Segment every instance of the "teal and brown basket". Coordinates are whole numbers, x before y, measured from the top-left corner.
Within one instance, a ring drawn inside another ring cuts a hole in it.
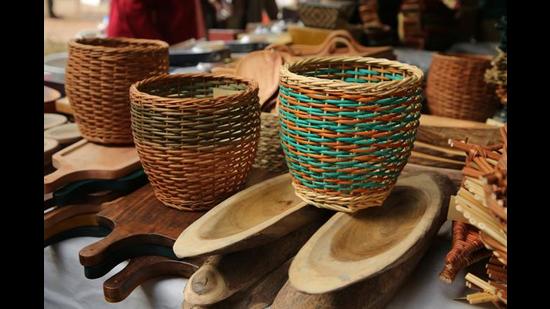
[[[381,205],[389,194],[410,155],[419,122],[421,103],[421,91],[422,71],[414,66],[384,59],[361,57],[313,57],[286,64],[281,70],[279,101],[279,111],[282,145],[297,195],[307,202],[316,206],[346,212],[353,212],[364,208]]]

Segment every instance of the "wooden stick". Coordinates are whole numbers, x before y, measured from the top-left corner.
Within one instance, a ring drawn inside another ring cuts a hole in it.
[[[466,296],[467,299],[470,304],[478,304],[488,302],[497,301],[498,297],[489,293],[482,292],[478,292],[478,293],[471,294]]]
[[[494,295],[496,295],[496,288],[480,278],[470,273],[468,273],[465,277],[466,280],[475,285],[479,287],[485,291]]]
[[[222,301],[211,305],[195,305],[190,303],[186,300],[184,300],[183,309],[222,309],[226,308],[239,309],[261,309],[269,307],[272,303],[279,291],[288,279],[288,269],[292,260],[291,258],[289,260],[270,273],[265,277],[256,282],[252,288],[245,289]]]
[[[226,299],[238,292],[249,288],[257,281],[296,254],[301,247],[309,238],[326,220],[325,216],[275,241],[259,247],[227,254],[222,256],[218,255],[209,257],[205,262],[191,277],[184,290],[184,297],[189,303],[197,305],[211,305]]]

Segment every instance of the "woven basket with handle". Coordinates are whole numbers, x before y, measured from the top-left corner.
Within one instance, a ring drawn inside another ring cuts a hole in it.
[[[260,114],[257,83],[243,78],[202,73],[165,75],[146,79],[132,85],[130,89],[132,125],[134,140],[141,162],[154,190],[156,197],[167,206],[182,210],[208,210],[241,188],[246,180],[255,158],[260,130]]]
[[[66,92],[75,114],[75,120],[83,137],[94,142],[106,144],[132,144],[132,137],[130,123],[130,106],[128,90],[131,84],[138,81],[155,75],[168,73],[168,43],[156,40],[132,39],[126,38],[84,38],[69,41],[69,55],[66,71]]]
[[[483,55],[451,54],[437,53],[434,54],[428,75],[426,88],[427,104],[430,113],[439,116],[483,122],[494,115],[499,105],[494,85],[487,83],[484,79],[485,71],[491,67],[491,57]]]
[[[419,122],[421,103],[421,81],[424,74],[417,67],[384,59],[361,57],[312,57],[285,65],[281,71],[279,99],[280,103],[279,110],[282,144],[297,195],[310,204],[339,211],[352,212],[364,208],[381,205],[389,194],[410,155]]]

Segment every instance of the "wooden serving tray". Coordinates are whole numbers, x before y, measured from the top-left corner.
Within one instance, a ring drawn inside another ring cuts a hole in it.
[[[106,237],[82,249],[79,254],[81,264],[85,267],[85,276],[91,279],[101,277],[122,261],[141,255],[159,255],[176,259],[171,248],[180,231],[204,214],[204,212],[185,212],[164,206],[154,195],[151,185],[147,184],[134,192],[110,204],[108,208],[103,209],[97,215],[98,224],[113,229]]]
[[[55,206],[60,207],[67,205],[93,202],[98,203],[109,201],[108,196],[106,200],[104,192],[119,193],[119,196],[128,194],[134,190],[146,184],[148,180],[144,170],[141,168],[133,172],[118,179],[106,180],[83,180],[71,183],[57,190],[51,194],[51,197],[44,202],[44,208],[47,209]]]
[[[52,164],[58,170],[48,175],[44,176],[44,193],[50,193],[63,186],[72,182],[85,179],[115,179],[126,175],[141,166],[137,152],[134,147],[119,147],[105,146],[89,142],[86,140],[82,140],[59,151],[52,156]]]
[[[189,277],[203,262],[205,258],[179,259],[172,252],[172,247],[179,233],[197,219],[205,213],[181,211],[163,205],[155,197],[150,184],[112,203],[96,215],[98,225],[110,228],[112,232],[105,238],[84,248],[80,252],[80,262],[84,266],[86,277],[92,279],[100,277],[110,271],[114,266],[127,259],[131,259],[131,263],[104,283],[104,293],[107,300],[113,302],[121,301],[129,295],[133,289],[151,278],[161,276],[178,276]],[[262,169],[253,169],[248,179],[246,186],[250,186],[263,180],[277,175]]]

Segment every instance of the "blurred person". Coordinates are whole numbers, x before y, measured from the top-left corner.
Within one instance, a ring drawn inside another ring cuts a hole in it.
[[[271,21],[276,20],[278,13],[278,7],[275,0],[233,0],[233,14],[228,20],[228,28],[245,29],[248,23],[258,23],[262,22],[264,12]]]
[[[48,13],[48,17],[51,18],[60,18],[59,16],[55,14],[53,8],[54,4],[53,0],[49,0],[47,1],[48,9],[47,7]]]
[[[193,38],[199,39],[206,36],[206,29],[200,0],[111,0],[110,7],[109,22],[107,28],[107,37],[125,37],[163,40],[171,45]]]

